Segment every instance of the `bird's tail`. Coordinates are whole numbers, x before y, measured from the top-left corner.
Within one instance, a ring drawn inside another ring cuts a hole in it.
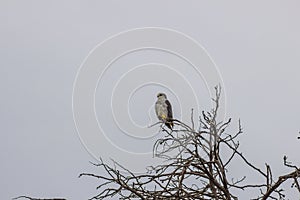
[[[171,131],[173,127],[174,126],[173,121],[169,120],[165,122],[165,124]]]

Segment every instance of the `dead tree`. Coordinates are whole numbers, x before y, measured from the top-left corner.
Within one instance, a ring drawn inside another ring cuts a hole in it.
[[[103,168],[106,173],[100,175],[89,173],[82,173],[79,177],[85,176],[92,177],[99,179],[101,183],[97,188],[100,192],[90,199],[103,199],[115,196],[121,199],[197,199],[203,200],[210,199],[239,199],[232,191],[237,189],[241,190],[256,189],[260,192],[259,196],[252,198],[257,200],[276,199],[285,199],[284,190],[281,187],[283,183],[289,180],[292,186],[300,193],[299,181],[300,173],[300,169],[296,166],[287,161],[287,156],[284,157],[283,162],[286,167],[290,168],[291,172],[275,179],[272,175],[271,167],[266,164],[266,169],[260,169],[250,162],[239,150],[240,145],[238,138],[242,131],[241,123],[239,121],[238,130],[234,133],[228,133],[226,129],[229,125],[232,119],[222,122],[217,122],[217,116],[219,107],[220,91],[216,86],[216,96],[213,100],[214,104],[214,108],[208,112],[203,112],[199,118],[200,122],[200,128],[196,130],[194,126],[193,111],[191,115],[191,124],[190,126],[178,120],[172,120],[177,128],[172,131],[165,129],[161,123],[161,126],[164,136],[156,141],[153,147],[153,155],[164,160],[161,165],[148,167],[144,174],[136,174],[125,168],[116,162],[112,167],[102,161],[93,165]],[[230,163],[236,158],[241,160],[244,165],[257,172],[265,181],[257,184],[244,184],[246,176],[240,179],[229,179],[227,175]],[[225,149],[231,151],[230,155],[226,156],[222,153]]]
[[[116,162],[111,166],[101,161],[93,165],[104,169],[105,174],[81,173],[79,177],[85,176],[100,179],[100,184],[97,188],[100,192],[90,199],[101,199],[110,198],[115,196],[121,199],[182,199],[199,199],[204,200],[213,199],[224,200],[239,199],[234,193],[235,190],[242,190],[255,189],[259,191],[259,196],[251,198],[254,200],[279,199],[286,199],[283,188],[283,183],[290,181],[292,187],[300,194],[299,178],[300,176],[300,168],[288,161],[285,155],[283,159],[283,164],[290,169],[289,173],[280,176],[276,178],[273,177],[271,168],[267,163],[265,169],[261,169],[257,167],[246,158],[239,149],[240,144],[238,138],[242,131],[241,122],[238,123],[238,130],[234,133],[228,133],[226,129],[231,124],[231,119],[223,122],[218,122],[217,118],[219,106],[220,95],[220,91],[216,86],[215,91],[214,108],[208,112],[203,112],[199,119],[200,123],[200,127],[196,130],[194,126],[193,110],[191,114],[191,126],[173,118],[176,129],[171,130],[165,129],[163,123],[161,123],[161,129],[164,134],[161,139],[158,139],[153,146],[153,155],[162,159],[162,164],[148,167],[144,174],[136,174],[125,168]],[[232,179],[228,178],[228,172],[230,165],[234,159],[240,159],[244,167],[249,167],[265,180],[261,183],[249,184],[245,183],[246,176],[239,179]],[[34,198],[27,196],[20,196],[13,199],[48,200],[65,200],[62,198]],[[230,154],[225,155],[223,151],[230,152]]]

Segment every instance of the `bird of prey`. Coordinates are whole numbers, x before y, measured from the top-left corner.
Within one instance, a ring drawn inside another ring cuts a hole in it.
[[[168,128],[172,130],[173,126],[174,125],[172,121],[173,117],[172,111],[172,107],[170,103],[167,98],[166,94],[162,93],[158,93],[157,96],[157,100],[155,104],[155,108],[156,114],[159,120],[163,121]]]

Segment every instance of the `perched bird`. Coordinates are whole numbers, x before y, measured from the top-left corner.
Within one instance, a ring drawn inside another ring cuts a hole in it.
[[[172,130],[174,124],[173,123],[172,118],[173,120],[172,107],[170,103],[167,98],[166,94],[162,93],[158,93],[157,96],[157,100],[155,104],[155,108],[156,114],[159,120],[163,121],[168,128]]]

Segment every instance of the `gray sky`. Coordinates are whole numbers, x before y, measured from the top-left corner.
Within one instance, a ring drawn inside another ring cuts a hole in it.
[[[0,199],[8,199],[20,195],[28,195],[36,197],[51,197],[58,196],[73,199],[86,199],[96,194],[96,181],[91,179],[77,179],[79,172],[102,172],[87,163],[93,159],[81,143],[74,125],[72,111],[72,97],[73,83],[80,65],[91,50],[98,44],[112,35],[128,29],[149,26],[164,27],[177,30],[192,37],[204,46],[219,68],[226,89],[227,115],[233,118],[232,129],[236,128],[237,120],[241,118],[245,134],[241,136],[241,149],[246,156],[260,167],[264,167],[266,162],[273,166],[273,174],[278,175],[287,171],[282,165],[282,157],[286,155],[299,166],[299,143],[296,139],[299,130],[300,96],[299,89],[300,55],[299,1],[229,1],[216,3],[209,1],[191,1],[187,2],[161,1],[105,1],[29,1],[0,1],[0,57],[0,88],[1,93],[0,108],[0,133],[2,137],[0,141]],[[244,172],[238,162],[233,166],[236,175],[243,176]],[[290,199],[295,199],[300,197],[288,191]],[[250,197],[247,193],[239,195],[242,200]],[[136,98],[141,98],[142,90],[140,90]],[[208,91],[198,91],[206,96]],[[257,180],[251,176],[250,180]]]

